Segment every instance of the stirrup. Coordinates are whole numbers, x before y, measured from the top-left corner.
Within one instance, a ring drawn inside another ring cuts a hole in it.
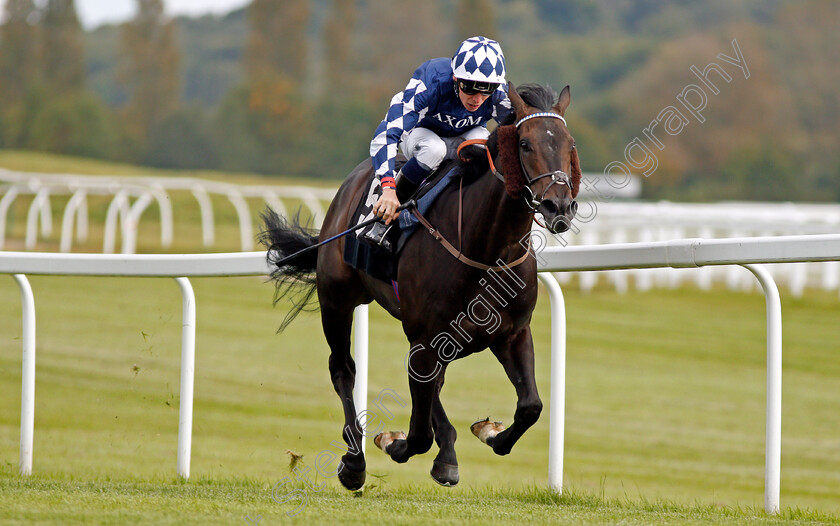
[[[367,241],[382,248],[387,253],[390,255],[394,255],[394,242],[392,239],[398,231],[393,221],[391,225],[386,225],[382,222],[376,222],[371,229],[362,236]]]

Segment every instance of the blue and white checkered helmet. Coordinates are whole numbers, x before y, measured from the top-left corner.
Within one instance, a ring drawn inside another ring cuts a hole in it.
[[[482,36],[475,36],[464,41],[458,49],[451,62],[452,69],[456,78],[498,84],[505,83],[505,62],[502,50],[498,42]]]

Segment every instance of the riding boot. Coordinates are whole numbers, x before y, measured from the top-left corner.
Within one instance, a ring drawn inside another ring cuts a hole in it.
[[[396,195],[401,204],[407,202],[416,192],[418,190],[419,184],[412,181],[401,171],[395,176]]]

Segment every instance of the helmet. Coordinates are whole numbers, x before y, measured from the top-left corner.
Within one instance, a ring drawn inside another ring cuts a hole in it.
[[[495,41],[482,36],[475,36],[463,41],[452,59],[451,64],[454,76],[459,79],[470,80],[498,84],[505,83],[505,62],[503,53],[499,44]]]

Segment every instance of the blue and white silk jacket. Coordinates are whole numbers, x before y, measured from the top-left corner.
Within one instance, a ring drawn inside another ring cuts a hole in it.
[[[507,84],[501,84],[476,112],[469,112],[460,101],[453,79],[453,72],[450,58],[436,58],[423,63],[414,73],[406,88],[394,96],[385,118],[376,129],[370,148],[375,173],[385,187],[394,185],[395,160],[399,145],[405,134],[418,126],[426,128],[443,137],[457,136],[476,126],[486,126],[490,118],[500,122],[513,111],[507,95]]]

